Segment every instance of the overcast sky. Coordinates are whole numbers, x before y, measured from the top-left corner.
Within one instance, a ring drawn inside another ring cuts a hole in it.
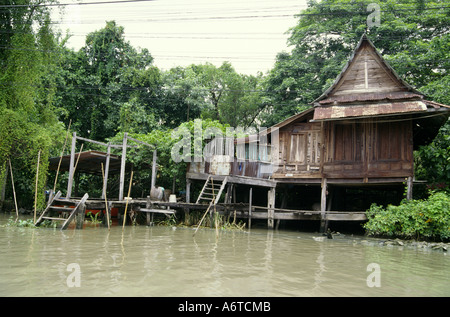
[[[125,29],[125,37],[133,46],[147,48],[155,59],[155,65],[165,70],[175,66],[184,66],[194,63],[210,62],[219,66],[224,61],[230,61],[237,72],[245,74],[254,74],[258,71],[265,72],[272,68],[277,53],[289,50],[286,43],[288,29],[296,25],[297,19],[293,16],[306,8],[306,0],[162,0],[121,3],[111,3],[117,0],[61,0],[60,3],[81,3],[106,1],[110,3],[104,4],[69,5],[63,7],[62,14],[58,8],[54,8],[53,20],[58,23],[54,26],[65,32],[67,29],[72,36],[68,46],[77,50],[85,44],[85,35],[105,26],[105,21],[114,20]]]

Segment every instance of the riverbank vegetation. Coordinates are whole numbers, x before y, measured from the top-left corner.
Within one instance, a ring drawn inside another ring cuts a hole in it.
[[[399,237],[407,239],[424,240],[440,240],[445,241],[450,239],[450,197],[448,193],[441,191],[433,191],[427,199],[413,200],[404,200],[399,206],[389,205],[385,207],[373,204],[367,212],[368,221],[363,225],[369,235],[380,236]]]
[[[333,81],[347,61],[352,49],[365,31],[384,57],[402,78],[436,102],[450,104],[448,92],[450,62],[450,1],[426,1],[336,0],[310,1],[309,7],[300,13],[297,24],[289,30],[289,52],[279,52],[272,69],[265,74],[248,75],[238,73],[228,61],[218,65],[203,63],[163,70],[156,66],[150,49],[133,47],[126,39],[124,28],[113,21],[107,21],[104,27],[87,35],[84,46],[77,51],[66,47],[69,36],[56,29],[50,18],[51,5],[57,0],[11,0],[0,11],[0,171],[0,191],[4,188],[6,200],[13,196],[9,166],[11,162],[19,208],[33,209],[36,191],[37,208],[41,210],[45,203],[45,190],[53,188],[55,173],[48,171],[48,158],[63,153],[66,132],[75,132],[79,136],[106,142],[120,142],[125,132],[138,139],[155,145],[158,153],[158,185],[179,191],[184,188],[186,164],[172,161],[170,153],[174,141],[173,130],[186,128],[192,133],[195,119],[202,119],[202,129],[215,126],[224,131],[227,126],[248,128],[268,127],[308,107]],[[387,233],[428,237],[437,226],[439,216],[448,221],[448,209],[437,211],[438,207],[447,208],[447,196],[416,191],[415,200],[397,207],[372,207],[367,213],[379,222],[377,227],[372,220],[366,230],[375,233]],[[433,142],[415,152],[416,178],[427,180],[433,188],[446,189],[450,181],[450,126],[447,122]],[[152,155],[152,149],[139,146],[129,152],[136,170],[132,196],[139,196],[150,187],[150,173],[144,169]],[[79,180],[79,190],[99,197],[101,190],[101,179],[84,174]],[[367,29],[367,3],[379,3],[382,15],[381,26]],[[59,175],[57,189],[67,188],[67,176]],[[388,213],[394,213],[397,220],[387,224]],[[1,199],[0,203],[7,211],[12,205]],[[410,208],[418,213],[399,215]],[[116,190],[115,179],[111,176],[112,190]],[[419,208],[436,208],[423,211],[420,217]],[[403,227],[398,223],[403,216],[405,223]],[[439,238],[449,237],[444,231]]]

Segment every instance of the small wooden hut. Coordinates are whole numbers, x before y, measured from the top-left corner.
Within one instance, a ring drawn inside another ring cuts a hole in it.
[[[395,203],[400,202],[407,184],[407,197],[411,199],[414,176],[413,150],[432,141],[450,114],[450,107],[427,100],[425,96],[402,80],[376,50],[372,43],[364,33],[346,65],[329,89],[313,102],[313,107],[273,126],[260,134],[265,141],[253,147],[259,153],[270,153],[272,160],[270,169],[259,157],[250,164],[251,140],[246,141],[248,155],[242,160],[238,160],[241,151],[237,150],[228,173],[236,178],[243,167],[252,166],[252,172],[240,182],[251,184],[254,179],[267,179],[270,183],[267,200],[273,213],[268,213],[269,220],[278,218],[275,206],[275,192],[279,192],[282,196],[278,203],[279,208],[318,209],[323,223],[327,220],[363,220],[365,215],[354,216],[350,212],[358,206],[362,212],[373,202],[378,202],[374,197],[376,191],[385,191],[376,199],[383,198],[385,203]],[[204,163],[202,168],[192,168],[188,173],[188,179],[200,179],[198,175],[215,173]],[[257,146],[271,150],[259,151]],[[331,212],[332,210],[347,211],[345,213]],[[267,140],[269,148],[262,144]]]

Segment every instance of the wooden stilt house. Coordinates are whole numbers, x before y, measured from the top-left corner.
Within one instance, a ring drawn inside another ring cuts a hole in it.
[[[285,219],[276,215],[287,208],[302,210],[317,210],[323,223],[329,220],[364,220],[363,212],[357,215],[349,212],[355,209],[362,211],[372,203],[371,190],[384,190],[382,197],[386,203],[400,202],[407,184],[407,196],[411,199],[414,176],[413,151],[420,146],[431,142],[450,115],[450,107],[427,100],[425,96],[402,80],[381,56],[366,35],[363,35],[348,62],[331,87],[313,102],[313,107],[281,122],[261,133],[268,142],[272,161],[272,169],[268,169],[259,159],[253,161],[253,170],[258,171],[265,166],[264,173],[249,175],[241,182],[250,184],[253,178],[270,180],[267,202],[269,226],[274,219]],[[199,179],[199,175],[212,173],[203,167],[188,171],[188,179]],[[239,154],[237,150],[228,174],[236,177],[236,166]],[[281,195],[275,207],[275,192]],[[247,159],[241,160],[241,165],[250,164]],[[291,219],[304,219],[294,215]]]

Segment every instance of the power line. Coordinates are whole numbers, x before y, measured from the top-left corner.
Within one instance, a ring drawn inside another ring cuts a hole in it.
[[[18,4],[10,5],[0,5],[0,8],[13,8],[32,7],[45,7],[66,6],[73,6],[84,5],[115,4],[125,3],[142,2],[152,2],[157,0],[117,0],[115,1],[100,1],[88,2],[66,3],[53,3],[39,4],[17,5]]]
[[[341,10],[334,12],[304,13],[294,14],[296,13],[284,14],[276,14],[258,15],[252,14],[259,12],[254,10],[249,10],[249,15],[220,16],[188,17],[178,17],[172,18],[168,17],[144,18],[139,19],[135,18],[130,20],[122,19],[117,19],[117,21],[124,22],[163,22],[186,21],[200,21],[223,20],[227,20],[256,19],[277,18],[296,17],[319,16],[331,16],[366,15],[369,13],[365,11],[345,11]],[[405,9],[399,8],[389,10],[381,10],[380,12],[388,13],[391,12],[416,12],[417,8],[409,8]],[[450,6],[442,6],[438,7],[421,8],[422,11],[433,10],[450,9]],[[71,21],[72,24],[93,24],[98,22],[90,20],[92,21]],[[50,24],[64,24],[64,21],[51,21]],[[128,0],[129,2],[142,1],[153,1],[151,0]],[[103,4],[108,2],[99,2]],[[179,14],[186,14],[183,12]]]

